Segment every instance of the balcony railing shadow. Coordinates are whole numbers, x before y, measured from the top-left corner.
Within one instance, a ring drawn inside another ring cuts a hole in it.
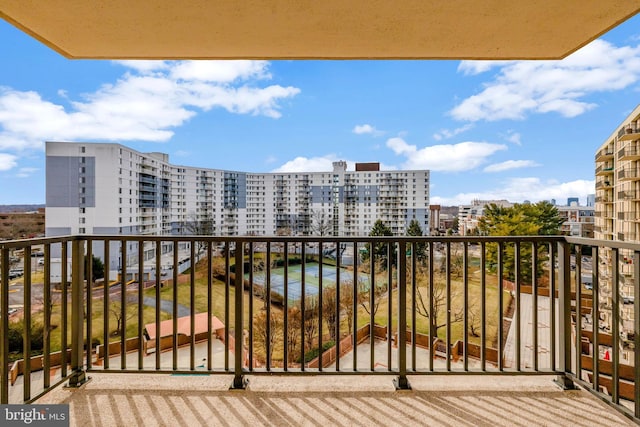
[[[639,289],[640,245],[557,236],[495,237],[311,237],[109,236],[73,236],[0,242],[0,313],[0,403],[34,402],[64,383],[69,387],[82,387],[89,375],[130,374],[182,374],[230,377],[229,388],[244,389],[248,380],[274,374],[306,378],[334,375],[354,383],[361,377],[392,376],[395,389],[404,390],[428,376],[441,375],[471,378],[551,376],[565,390],[579,384],[629,417],[640,417],[638,358],[640,311],[634,298]],[[83,393],[103,393],[90,387]],[[10,273],[22,269],[23,277]]]

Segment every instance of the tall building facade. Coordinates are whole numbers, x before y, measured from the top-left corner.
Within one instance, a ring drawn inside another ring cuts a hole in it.
[[[429,170],[381,171],[378,163],[358,163],[355,171],[347,171],[346,161],[334,162],[332,172],[258,173],[210,169],[170,164],[167,153],[142,153],[119,144],[95,143],[46,142],[46,232],[47,236],[75,234],[110,234],[175,235],[194,234],[193,224],[208,223],[207,234],[220,235],[273,235],[277,234],[367,236],[376,220],[380,219],[397,235],[403,235],[412,219],[417,219],[426,235],[429,229]]]
[[[574,201],[571,205],[565,206],[557,206],[558,214],[564,221],[561,225],[560,230],[562,234],[572,236],[588,238],[594,238],[594,206],[581,206]]]
[[[470,205],[460,205],[458,211],[458,234],[462,236],[468,235],[474,233],[477,229],[479,220],[483,217],[485,208],[487,205],[494,204],[503,207],[511,207],[514,205],[506,200],[479,200],[475,199]]]
[[[595,217],[594,238],[599,239],[640,243],[640,104],[632,112],[605,141],[595,153],[596,194],[595,201]],[[610,294],[612,286],[616,286],[621,296],[627,301],[634,297],[633,281],[634,277],[633,251],[620,250],[618,256],[619,279],[617,284],[613,283],[614,254],[610,251],[603,252],[599,266],[602,290],[601,294]],[[621,313],[621,331],[633,330],[633,317],[632,306],[623,303]],[[611,306],[611,301],[604,301],[604,305]],[[611,322],[606,317],[605,322]],[[604,311],[605,316],[610,315]]]

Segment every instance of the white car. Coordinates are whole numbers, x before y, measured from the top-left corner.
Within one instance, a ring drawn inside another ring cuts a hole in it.
[[[44,258],[40,258],[38,261],[38,265],[43,265],[45,264],[45,260]]]

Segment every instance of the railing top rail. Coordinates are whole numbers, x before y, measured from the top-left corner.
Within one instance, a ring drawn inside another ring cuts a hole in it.
[[[0,242],[0,248],[21,248],[27,246],[75,241],[75,240],[100,241],[108,240],[113,241],[179,242],[198,241],[219,243],[232,242],[257,242],[261,243],[272,242],[282,243],[286,242],[295,243],[306,242],[310,243],[361,242],[421,242],[425,243],[436,242],[476,243],[509,242],[556,242],[565,240],[566,236],[555,235],[529,236],[348,236],[225,236],[191,235],[174,236],[164,235],[69,235],[53,237],[4,241]],[[601,241],[605,244],[612,243],[609,241]]]
[[[627,242],[607,240],[600,240],[589,238],[576,237],[572,237],[566,236],[565,240],[569,243],[572,244],[591,246],[605,247],[619,249],[624,249],[636,251],[640,251],[640,244]]]
[[[0,241],[0,248],[17,249],[28,246],[69,242],[77,240],[96,241],[113,241],[180,242],[199,241],[217,243],[234,242],[287,243],[333,243],[337,242],[348,243],[359,242],[363,243],[372,242],[403,242],[407,243],[416,242],[429,243],[433,242],[474,243],[545,242],[558,242],[565,241],[571,244],[608,247],[620,249],[640,250],[640,244],[616,241],[558,235],[514,236],[351,236],[347,237],[343,236],[214,236],[192,235],[173,236],[151,235],[68,235],[51,237]]]

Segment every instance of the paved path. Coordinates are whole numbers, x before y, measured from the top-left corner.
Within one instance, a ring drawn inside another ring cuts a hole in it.
[[[520,364],[521,369],[533,369],[534,365],[534,352],[533,343],[534,339],[533,326],[533,296],[529,294],[521,294],[521,306],[520,310],[521,316],[520,335],[521,333],[520,351],[521,357]],[[537,349],[539,369],[549,369],[551,366],[550,341],[551,336],[550,331],[550,297],[538,296],[538,320],[537,324],[538,338],[538,345]],[[510,368],[516,368],[516,336],[517,324],[514,312],[514,317],[511,323],[504,349],[504,357],[505,367]],[[559,314],[557,300],[555,306],[556,326],[557,328]]]
[[[160,300],[160,310],[169,314],[173,314],[173,302],[168,300]],[[181,304],[177,304],[178,317],[190,316],[191,313],[190,308]],[[156,307],[156,302],[155,298],[151,297],[147,297],[145,296],[143,300],[144,305],[151,307]]]

